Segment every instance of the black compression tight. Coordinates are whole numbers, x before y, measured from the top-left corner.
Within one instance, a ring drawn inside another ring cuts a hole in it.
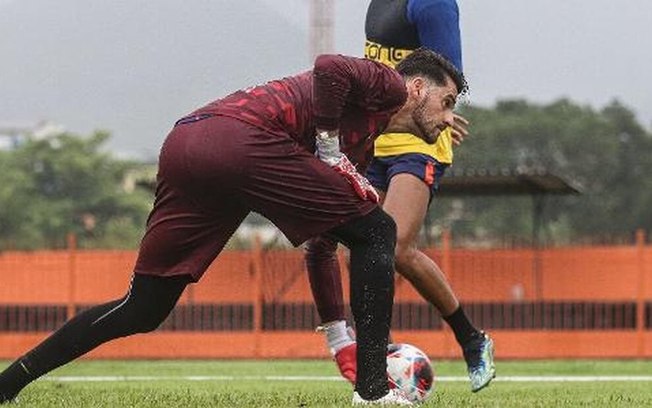
[[[351,250],[351,271],[350,275],[351,307],[356,326],[357,351],[357,371],[356,390],[362,398],[369,400],[379,398],[389,392],[386,373],[386,362],[387,346],[390,327],[394,292],[394,255],[396,240],[396,227],[392,218],[379,208],[369,214],[329,231]]]
[[[128,293],[122,298],[92,308],[78,314],[58,330],[21,358],[16,361],[0,374],[0,402],[11,400],[28,384],[35,379],[81,356],[109,340],[154,330],[160,325],[172,310],[186,286],[190,281],[189,276],[170,277],[166,278],[135,274]]]

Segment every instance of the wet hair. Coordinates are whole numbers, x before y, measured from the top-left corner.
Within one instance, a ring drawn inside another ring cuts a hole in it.
[[[424,47],[420,47],[411,53],[396,65],[396,69],[404,78],[416,76],[423,76],[434,81],[438,85],[445,85],[446,81],[446,75],[450,77],[456,85],[459,94],[464,94],[468,92],[468,84],[463,74],[449,61],[444,56]]]

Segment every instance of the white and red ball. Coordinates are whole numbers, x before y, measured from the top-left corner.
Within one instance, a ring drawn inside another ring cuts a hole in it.
[[[400,343],[388,345],[387,364],[387,371],[390,387],[400,389],[406,397],[413,402],[421,402],[427,399],[430,394],[434,391],[434,370],[431,362],[427,355],[417,347],[409,344]]]

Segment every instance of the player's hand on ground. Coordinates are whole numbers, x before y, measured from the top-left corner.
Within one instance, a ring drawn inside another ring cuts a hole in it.
[[[457,146],[461,144],[466,136],[468,136],[468,129],[469,121],[462,116],[454,113],[454,123],[452,127],[452,131],[451,134],[453,143]]]
[[[353,343],[341,349],[334,355],[334,359],[342,376],[347,380],[354,385],[356,381],[357,363],[356,359],[357,351],[357,343]]]
[[[337,172],[344,176],[354,189],[355,191],[362,199],[371,201],[375,203],[379,203],[379,196],[377,192],[367,179],[358,172],[354,166],[344,154],[333,167]]]

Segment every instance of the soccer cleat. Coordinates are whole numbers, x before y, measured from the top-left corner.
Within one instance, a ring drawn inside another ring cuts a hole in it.
[[[336,321],[325,325],[317,327],[316,332],[325,332],[327,339],[327,343],[331,346],[335,344],[339,344],[337,352],[332,346],[330,349],[331,354],[342,376],[353,385],[355,385],[357,366],[357,346],[355,342],[355,333],[350,326],[346,326],[344,321]]]
[[[480,332],[480,335],[475,338],[463,347],[463,353],[467,364],[468,372],[471,384],[471,388],[472,392],[477,392],[489,385],[489,384],[495,376],[494,353],[494,344],[492,339],[484,332]]]
[[[374,400],[366,400],[361,397],[358,392],[354,392],[352,401],[352,405],[406,405],[404,406],[415,405],[406,398],[400,390],[396,389],[390,389],[388,393],[384,396],[378,399]]]
[[[341,349],[333,356],[335,361],[342,376],[351,383],[355,385],[356,378],[357,364],[356,356],[357,354],[357,343],[353,343]]]

